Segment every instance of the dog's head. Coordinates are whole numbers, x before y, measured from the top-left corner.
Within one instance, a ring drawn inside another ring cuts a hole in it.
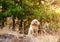
[[[34,19],[31,23],[32,26],[39,26],[40,24],[40,22],[36,19]]]

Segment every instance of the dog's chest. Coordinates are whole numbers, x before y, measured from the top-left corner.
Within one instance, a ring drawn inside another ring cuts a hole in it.
[[[38,30],[38,28],[32,28],[34,33],[36,33]]]
[[[33,32],[36,33],[38,31],[35,29],[33,29]]]

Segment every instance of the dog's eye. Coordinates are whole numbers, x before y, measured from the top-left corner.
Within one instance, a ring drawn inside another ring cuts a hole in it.
[[[37,24],[37,21],[36,22]]]

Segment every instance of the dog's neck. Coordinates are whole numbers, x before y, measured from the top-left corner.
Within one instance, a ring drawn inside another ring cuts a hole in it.
[[[35,28],[33,29],[38,28],[38,26],[34,26],[30,25],[30,28]]]

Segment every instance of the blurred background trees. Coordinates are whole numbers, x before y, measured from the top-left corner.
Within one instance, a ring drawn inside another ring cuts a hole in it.
[[[60,7],[60,0],[0,0],[0,28],[6,30],[7,28],[7,30],[11,30],[18,31],[18,32],[27,34],[28,29],[31,21],[34,19],[38,19],[41,23],[40,23],[42,27],[39,28],[47,28],[49,29],[47,30],[49,31],[45,30],[46,31],[50,33],[53,31],[57,31],[58,29],[59,28],[60,28],[59,24],[60,26],[60,11],[59,13]],[[47,27],[46,26],[48,25],[45,25],[46,23],[50,25]],[[41,30],[44,31],[43,29]],[[4,28],[5,28],[6,29],[4,29]]]

